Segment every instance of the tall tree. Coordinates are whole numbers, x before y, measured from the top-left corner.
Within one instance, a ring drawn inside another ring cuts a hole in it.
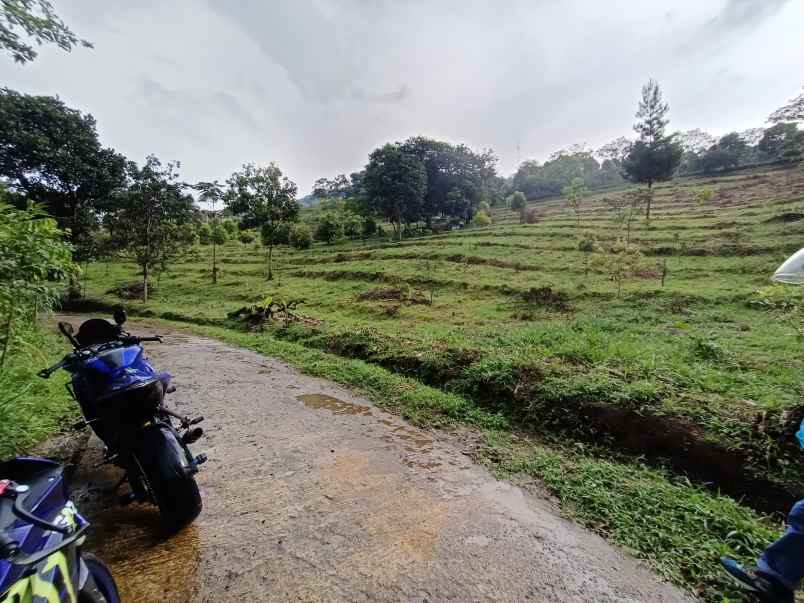
[[[741,162],[748,152],[748,146],[737,132],[733,132],[724,136],[705,153],[699,160],[699,165],[702,170],[707,173],[712,173],[736,168]]]
[[[628,155],[630,148],[633,143],[630,139],[621,136],[600,147],[595,153],[599,157],[603,160],[611,160],[617,167],[621,167],[624,160]]]
[[[95,120],[91,115],[67,107],[59,98],[27,95],[3,88],[0,92],[0,178],[6,182],[10,190],[22,198],[28,198],[40,203],[58,220],[60,227],[70,230],[70,238],[79,255],[90,231],[98,224],[99,216],[111,208],[110,203],[115,194],[125,186],[126,159],[111,149],[100,147]]]
[[[634,182],[645,183],[651,190],[654,183],[671,179],[682,160],[683,150],[673,137],[665,135],[665,129],[669,122],[666,116],[669,111],[669,104],[663,100],[659,83],[651,79],[643,88],[636,116],[638,120],[633,129],[639,134],[639,139],[631,148],[628,156],[622,165],[625,177]],[[649,199],[646,209],[646,221],[650,223],[651,203]]]
[[[422,214],[422,206],[427,188],[427,173],[422,162],[414,155],[404,152],[399,144],[388,144],[372,152],[363,179],[363,185],[376,213],[390,221],[398,237],[402,237],[402,226],[418,219]]]
[[[183,184],[179,182],[177,170],[181,165],[172,161],[163,165],[155,156],[148,156],[142,170],[131,164],[129,168],[129,183],[127,188],[116,196],[115,210],[107,216],[107,223],[116,247],[135,261],[142,271],[143,301],[148,302],[150,278],[155,270],[164,270],[190,246],[191,241],[184,226],[193,216],[193,198],[183,192]]]
[[[11,55],[16,62],[25,63],[34,60],[37,55],[32,43],[40,46],[44,44],[53,44],[66,51],[70,51],[74,46],[80,45],[91,48],[92,44],[74,34],[56,14],[52,5],[48,0],[0,0],[0,49]],[[25,37],[31,39],[26,42]]]
[[[217,211],[217,203],[223,200],[225,194],[223,189],[217,180],[209,182],[199,182],[192,187],[199,192],[199,201],[210,204],[212,217],[211,235],[212,249],[212,280],[213,284],[217,283],[218,274],[216,253],[217,241],[221,239],[221,235],[217,234],[216,230],[219,226],[219,217]]]
[[[243,164],[241,171],[233,173],[227,182],[229,188],[226,198],[227,206],[233,214],[242,216],[242,228],[260,227],[263,242],[268,248],[268,280],[273,280],[272,261],[272,253],[281,230],[298,218],[299,206],[295,198],[297,191],[296,185],[283,175],[279,167],[272,163],[267,167],[259,167],[253,164]]]

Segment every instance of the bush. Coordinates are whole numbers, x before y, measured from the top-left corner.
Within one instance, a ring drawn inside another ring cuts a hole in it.
[[[342,226],[336,215],[331,212],[327,212],[320,217],[314,235],[315,240],[329,244],[340,237],[342,234]]]
[[[207,245],[211,244],[212,240],[212,229],[209,224],[205,223],[199,226],[197,233],[199,241],[201,245]]]
[[[253,230],[244,230],[239,233],[238,238],[240,242],[244,244],[248,244],[252,243],[256,240],[256,236]]]
[[[488,202],[484,201],[481,201],[478,205],[478,211],[481,211],[489,215],[491,214],[491,207]]]
[[[222,245],[226,243],[229,238],[229,234],[228,230],[225,226],[220,223],[215,223],[211,229],[211,240],[217,245]]]
[[[521,218],[521,222],[527,224],[534,224],[538,222],[541,216],[540,212],[535,208],[530,208],[522,211]]]
[[[473,222],[477,226],[488,226],[492,224],[492,220],[490,216],[484,211],[478,211],[475,216]]]
[[[273,244],[277,245],[284,244],[289,244],[290,240],[291,224],[288,222],[280,222],[276,227],[273,233]],[[265,239],[262,244],[266,245]]]
[[[290,244],[297,249],[302,250],[310,248],[312,244],[312,237],[309,228],[301,223],[293,226],[290,232]]]
[[[366,218],[363,222],[363,229],[362,233],[364,237],[369,237],[373,236],[377,234],[378,226],[375,220],[371,218]]]
[[[236,222],[231,219],[227,219],[222,222],[222,226],[230,237],[236,235],[238,230],[238,226]]]

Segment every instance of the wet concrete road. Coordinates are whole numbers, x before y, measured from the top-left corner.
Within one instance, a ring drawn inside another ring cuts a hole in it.
[[[198,475],[205,509],[195,523],[167,540],[159,538],[157,510],[147,505],[117,506],[106,489],[120,476],[114,468],[94,469],[90,466],[100,458],[100,445],[93,437],[76,476],[78,503],[94,524],[89,548],[111,564],[124,601],[547,601],[646,602],[687,600],[681,592],[663,583],[629,557],[560,516],[552,505],[493,477],[467,459],[448,437],[417,429],[335,384],[303,375],[277,361],[214,341],[159,329],[167,336],[165,345],[148,344],[147,351],[157,367],[173,373],[178,390],[168,401],[178,412],[204,414],[206,436],[193,446],[194,452],[206,452],[210,459]],[[132,333],[154,332],[143,325],[131,324]]]

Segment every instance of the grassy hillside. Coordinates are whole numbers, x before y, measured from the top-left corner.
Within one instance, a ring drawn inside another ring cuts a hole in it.
[[[357,359],[457,397],[501,420],[483,453],[498,471],[534,474],[563,499],[575,515],[647,559],[664,574],[687,585],[706,584],[705,596],[716,601],[722,586],[712,567],[718,551],[733,550],[750,556],[771,533],[748,509],[739,506],[718,529],[712,525],[724,500],[691,485],[689,480],[729,494],[762,513],[781,511],[804,490],[801,477],[804,463],[791,435],[802,416],[804,353],[799,309],[804,291],[769,284],[769,277],[778,264],[804,244],[804,170],[796,169],[672,183],[658,188],[651,225],[637,220],[630,239],[643,253],[636,267],[629,268],[619,297],[609,274],[601,269],[604,256],[578,251],[579,234],[588,232],[605,246],[622,234],[601,194],[589,199],[581,218],[581,232],[560,200],[539,203],[544,215],[538,224],[524,225],[508,210],[495,210],[494,225],[394,243],[379,241],[318,245],[306,252],[280,251],[278,279],[266,282],[262,249],[233,243],[220,250],[221,270],[219,284],[211,284],[208,248],[198,247],[189,259],[162,276],[149,303],[124,301],[133,312],[225,328],[217,333],[257,348],[269,340],[346,359]],[[268,333],[247,333],[227,313],[268,298],[304,300],[298,321],[265,326]],[[84,279],[88,297],[109,305],[122,301],[113,288],[138,278],[133,264],[92,265]],[[718,549],[727,525],[747,537],[741,544]],[[706,185],[715,189],[714,199],[702,206],[694,202],[694,189]],[[628,506],[617,507],[617,494],[629,485],[639,485]],[[687,516],[691,504],[713,509],[709,520]],[[652,516],[647,501],[667,495],[668,507]],[[635,519],[643,511],[657,520],[650,527]],[[706,562],[688,552],[703,547]],[[685,528],[673,536],[674,521]]]

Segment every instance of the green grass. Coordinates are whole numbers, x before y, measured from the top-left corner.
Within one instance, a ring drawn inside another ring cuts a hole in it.
[[[494,209],[495,225],[395,242],[381,240],[315,245],[307,251],[275,250],[277,279],[266,282],[262,250],[232,242],[219,249],[220,280],[212,285],[209,248],[199,247],[159,279],[150,302],[126,301],[131,313],[184,321],[212,335],[290,361],[308,372],[341,381],[423,425],[465,424],[487,432],[492,441],[504,441],[511,431],[525,431],[536,441],[526,452],[510,445],[495,466],[499,472],[526,472],[539,478],[559,497],[567,512],[649,561],[659,572],[686,586],[707,585],[707,598],[715,601],[723,590],[715,560],[725,545],[750,559],[772,535],[773,527],[744,505],[718,494],[719,487],[739,498],[753,494],[726,477],[704,487],[687,482],[684,466],[693,473],[700,459],[691,456],[675,474],[650,448],[622,450],[620,441],[578,413],[590,403],[688,430],[696,441],[725,452],[754,485],[766,482],[792,496],[803,491],[804,458],[791,438],[789,423],[804,399],[804,352],[801,313],[804,290],[769,286],[769,276],[786,257],[804,245],[804,221],[784,222],[780,215],[804,212],[804,168],[763,173],[756,172],[715,179],[688,179],[659,186],[651,225],[638,220],[630,236],[643,252],[638,271],[625,280],[621,297],[605,274],[587,269],[572,217],[559,199],[543,202],[543,220],[523,226],[509,210]],[[225,318],[228,312],[269,297],[304,300],[299,324],[267,326],[268,334],[249,333]],[[88,298],[109,306],[121,302],[109,289],[138,278],[136,267],[126,261],[91,266],[84,280]],[[607,244],[622,235],[599,194],[589,199],[582,214],[582,231]],[[360,295],[383,286],[435,297],[433,305],[358,299]],[[564,293],[569,308],[522,303],[522,293],[542,286]],[[704,184],[714,186],[716,197],[706,208],[693,203],[689,189]],[[668,274],[662,287],[658,270],[666,262]],[[651,518],[661,513],[651,528],[637,517]],[[654,511],[657,496],[668,502]],[[733,528],[725,531],[716,516]]]
[[[67,350],[62,338],[49,330],[34,328],[17,335],[10,359],[4,370],[0,372],[0,459],[30,452],[36,444],[78,415],[77,405],[69,396],[64,386],[67,380],[66,373],[56,374],[47,381],[35,375],[37,371],[57,361]]]
[[[424,428],[445,429],[467,425],[480,432],[482,443],[476,452],[477,458],[501,477],[515,477],[525,474],[538,478],[561,502],[565,513],[643,560],[661,576],[700,595],[707,601],[741,600],[718,569],[718,557],[729,555],[751,562],[766,545],[778,536],[778,524],[727,497],[718,495],[662,470],[647,467],[636,461],[611,455],[601,448],[567,444],[551,438],[546,439],[520,433],[514,436],[506,419],[454,394],[449,394],[359,360],[349,360],[265,335],[254,335],[217,327],[171,323],[175,327],[218,339],[292,363],[306,373],[334,380],[370,397],[379,406],[404,416]]]

